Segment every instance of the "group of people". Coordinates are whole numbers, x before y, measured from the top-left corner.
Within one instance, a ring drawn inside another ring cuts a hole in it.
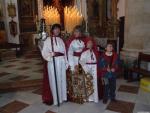
[[[89,73],[93,76],[93,80],[92,80],[94,92],[93,93],[89,98],[88,100],[97,103],[99,100],[99,93],[98,89],[102,88],[103,96],[103,103],[107,103],[108,99],[111,99],[111,101],[116,101],[115,97],[116,81],[116,73],[118,69],[118,56],[114,51],[113,46],[111,43],[107,43],[107,45],[104,53],[100,53],[97,48],[96,43],[93,38],[84,36],[83,34],[82,27],[78,25],[74,29],[71,37],[66,41],[65,42],[61,36],[61,26],[58,24],[54,24],[51,29],[51,34],[44,42],[43,48],[41,50],[42,56],[44,60],[44,70],[43,87],[43,91],[42,98],[44,103],[48,104],[52,104],[56,105],[63,102],[68,101],[67,92],[67,70],[69,69],[73,72],[77,71],[76,70],[76,66],[81,65],[85,73]],[[98,82],[101,82],[103,87],[98,86]]]

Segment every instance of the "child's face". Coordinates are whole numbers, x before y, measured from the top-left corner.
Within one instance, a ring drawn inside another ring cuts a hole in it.
[[[107,53],[108,52],[112,52],[113,51],[113,47],[112,44],[108,44],[106,48]]]
[[[92,49],[93,45],[92,41],[88,41],[87,44],[87,48]]]
[[[59,28],[55,28],[53,31],[53,33],[56,37],[57,36],[60,34],[60,29]]]
[[[73,34],[74,34],[75,37],[81,37],[81,32],[77,30],[75,30]]]

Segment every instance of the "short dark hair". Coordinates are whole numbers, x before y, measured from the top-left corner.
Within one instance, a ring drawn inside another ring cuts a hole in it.
[[[76,25],[73,31],[73,33],[76,29],[77,30],[82,33],[83,33],[83,29],[81,25]]]
[[[110,41],[108,41],[106,45],[107,48],[108,45],[112,45],[113,49],[114,47],[114,43]]]
[[[52,33],[54,29],[59,28],[61,31],[61,25],[59,24],[53,24],[51,28],[51,33]]]

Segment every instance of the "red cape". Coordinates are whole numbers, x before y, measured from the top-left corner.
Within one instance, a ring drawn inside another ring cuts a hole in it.
[[[44,61],[44,64],[43,69],[44,67],[43,72],[44,70],[43,77],[43,86],[42,90],[43,88],[42,93],[42,97],[43,103],[46,103],[52,105],[53,103],[53,99],[52,92],[51,92],[49,80],[48,73],[47,65],[47,61]]]

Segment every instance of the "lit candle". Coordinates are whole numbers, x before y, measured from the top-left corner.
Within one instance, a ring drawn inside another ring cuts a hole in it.
[[[46,22],[47,25],[51,25],[56,23],[60,23],[60,16],[57,9],[51,6],[45,6],[43,9],[43,17],[45,18]]]
[[[65,30],[70,33],[71,33],[73,29],[76,25],[80,25],[81,24],[83,19],[82,16],[76,7],[65,7],[64,10],[64,18]]]

